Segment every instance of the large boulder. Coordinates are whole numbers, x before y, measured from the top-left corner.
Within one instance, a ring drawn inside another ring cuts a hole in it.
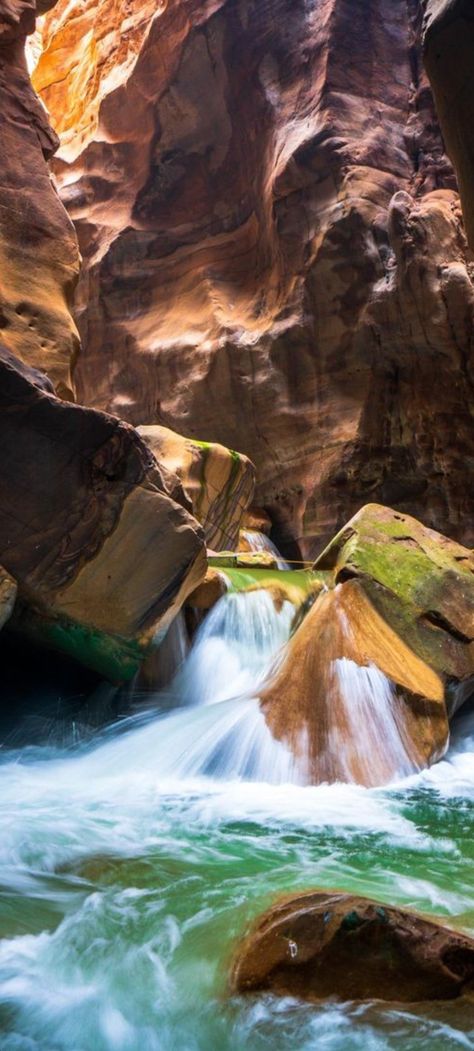
[[[442,680],[407,646],[378,613],[358,581],[349,581],[320,593],[292,637],[275,676],[261,693],[260,702],[273,737],[282,742],[292,753],[300,780],[305,783],[345,781],[371,786],[380,785],[428,765],[442,756],[448,741],[448,725]]]
[[[232,991],[246,993],[268,990],[279,995],[288,995],[314,1001],[336,996],[346,1000],[376,999],[410,1003],[419,1001],[455,999],[463,995],[474,995],[474,940],[413,912],[345,893],[322,891],[308,891],[279,902],[260,918],[239,949],[231,974]]]
[[[448,151],[457,173],[465,223],[470,246],[474,250],[474,67],[473,63],[474,43],[474,12],[472,0],[424,0],[425,8],[424,60],[433,90],[437,112]]]
[[[204,576],[206,564],[204,539],[198,523],[170,497],[169,472],[162,472],[150,451],[132,427],[111,416],[57,400],[32,371],[0,354],[0,561],[18,582],[18,598],[11,626],[45,644],[63,650],[115,682],[132,677],[151,643],[164,631],[190,591],[196,587]],[[170,487],[176,492],[176,478]]]
[[[144,426],[137,428],[159,461],[178,477],[189,500],[192,512],[203,527],[208,547],[214,550],[227,549],[237,546],[241,521],[253,495],[255,483],[255,468],[247,457],[216,443],[211,443],[184,437],[167,428],[159,426]]]
[[[447,700],[451,712],[474,690],[474,553],[422,524],[414,518],[380,505],[370,504],[361,509],[337,535],[317,560],[314,568],[331,572],[334,584],[354,578],[359,580],[376,608],[404,642],[441,676],[447,687]]]
[[[22,360],[47,372],[59,394],[67,399],[73,396],[72,368],[77,354],[79,342],[77,330],[71,314],[73,293],[79,270],[79,253],[75,231],[52,183],[47,162],[60,142],[49,124],[47,113],[31,86],[24,53],[26,36],[34,31],[36,14],[45,12],[53,4],[44,0],[37,5],[34,0],[0,0],[0,135],[2,146],[0,160],[1,207],[0,212],[0,325],[3,343]]]

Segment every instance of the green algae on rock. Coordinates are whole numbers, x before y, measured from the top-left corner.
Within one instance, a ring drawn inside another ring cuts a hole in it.
[[[362,583],[372,602],[386,621],[419,657],[443,677],[447,687],[447,700],[451,711],[466,699],[473,687],[474,665],[474,556],[472,552],[407,515],[377,504],[369,504],[362,508],[337,535],[316,560],[315,570],[330,571],[334,585],[355,577]]]
[[[179,483],[160,467],[136,431],[116,418],[56,399],[33,371],[0,350],[0,436],[3,454],[0,463],[0,487],[5,496],[0,506],[0,559],[18,584],[18,600],[10,626],[73,657],[115,682],[132,678],[148,648],[164,632],[190,592],[198,585],[206,570],[204,538],[196,520],[171,497]]]
[[[183,436],[163,426],[151,425],[138,427],[138,431],[161,463],[177,476],[189,501],[189,508],[203,527],[208,546],[215,550],[236,546],[243,516],[252,498],[255,485],[255,469],[248,457],[217,443],[206,442]]]

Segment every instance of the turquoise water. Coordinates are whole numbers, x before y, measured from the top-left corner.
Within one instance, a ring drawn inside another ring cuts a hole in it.
[[[448,758],[431,770],[386,789],[368,790],[352,785],[305,787],[188,775],[170,773],[164,758],[172,753],[170,739],[198,737],[204,712],[207,721],[218,707],[210,705],[149,722],[128,723],[123,733],[112,731],[86,748],[60,753],[47,746],[0,753],[0,1051],[288,1051],[363,1051],[474,1048],[474,1006],[459,1002],[421,1006],[329,1003],[316,1007],[270,996],[232,997],[227,987],[229,968],[236,943],[254,917],[281,893],[311,887],[340,888],[420,909],[474,935],[474,719],[461,721]]]

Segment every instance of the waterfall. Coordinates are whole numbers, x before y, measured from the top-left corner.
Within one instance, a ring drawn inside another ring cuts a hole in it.
[[[280,611],[276,610],[271,594],[264,589],[247,592],[228,593],[217,602],[198,629],[192,649],[170,687],[176,705],[199,705],[214,704],[223,700],[253,692],[265,678],[275,655],[288,639],[295,607],[288,601],[284,602]]]
[[[402,709],[402,704],[391,681],[374,665],[361,666],[348,658],[339,658],[333,662],[331,669],[339,709],[337,718],[333,721],[326,745],[328,765],[334,762],[344,774],[344,780],[351,782],[360,780],[361,775],[365,784],[382,784],[386,780],[387,755],[390,759],[392,777],[398,779],[412,773],[419,768],[413,756],[406,730],[406,721]]]
[[[277,548],[270,539],[265,534],[255,530],[241,530],[241,536],[244,542],[250,551],[271,553],[274,557],[277,563],[278,569],[283,570],[288,570],[291,568],[288,562],[285,561]]]

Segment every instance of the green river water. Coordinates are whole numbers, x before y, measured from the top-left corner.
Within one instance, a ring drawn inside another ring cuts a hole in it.
[[[232,997],[228,990],[228,973],[236,943],[252,919],[281,893],[309,887],[338,888],[413,907],[474,935],[474,719],[460,719],[448,758],[430,771],[384,789],[368,790],[352,785],[308,787],[250,781],[209,771],[207,776],[187,774],[176,758],[176,739],[198,740],[207,733],[213,705],[136,722],[80,748],[59,752],[47,744],[19,752],[4,748],[0,754],[0,1045],[1,1051],[357,1051],[448,1051],[459,1048],[474,1049],[474,1007],[460,1001],[437,1005],[355,1004],[332,1001],[319,1006],[270,996]]]

